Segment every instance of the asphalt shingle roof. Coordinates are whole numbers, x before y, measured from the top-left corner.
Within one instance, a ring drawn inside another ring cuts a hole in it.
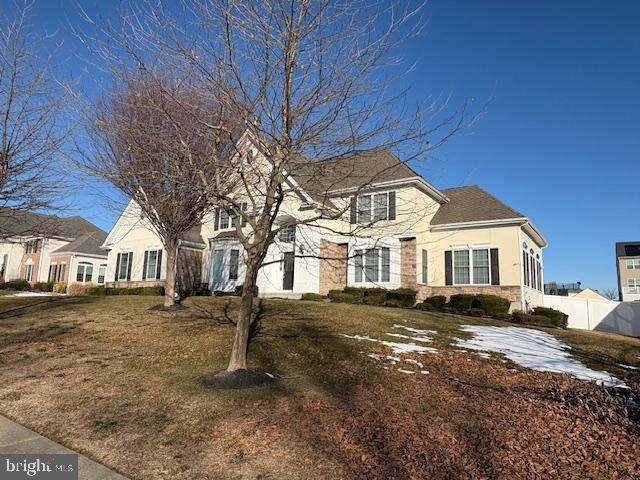
[[[60,217],[52,215],[47,215],[29,212],[11,212],[6,209],[0,210],[0,234],[3,238],[14,236],[35,236],[40,235],[50,237],[58,237],[74,239],[89,232],[102,231],[98,227],[79,216],[65,217]]]
[[[446,224],[497,220],[519,218],[524,218],[524,215],[508,206],[486,191],[476,185],[440,190],[451,200],[440,207],[432,219],[432,225],[442,225]]]
[[[84,234],[67,244],[52,252],[52,255],[63,253],[76,253],[107,257],[107,252],[100,247],[107,238],[107,234],[101,230],[96,231]]]

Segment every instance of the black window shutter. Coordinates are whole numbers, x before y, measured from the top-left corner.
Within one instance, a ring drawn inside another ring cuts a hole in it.
[[[119,254],[118,252],[117,257],[115,271],[115,276],[114,281],[118,282],[120,264],[121,256],[120,252]]]
[[[358,197],[354,196],[351,198],[350,213],[350,223],[352,224],[356,224],[357,222],[357,198]]]
[[[142,279],[145,280],[146,280],[147,271],[148,257],[149,251],[145,251],[144,257],[143,268]]]
[[[448,285],[453,285],[453,281],[452,260],[452,251],[448,250],[450,251],[445,251],[445,284]]]
[[[491,248],[490,253],[491,271],[492,285],[500,285],[499,268],[499,252],[497,248]]]
[[[214,220],[214,231],[216,231],[220,228],[219,227],[220,209],[218,208],[215,209]]]
[[[395,191],[391,191],[388,195],[389,220],[395,220],[396,218],[396,193]]]
[[[160,279],[161,270],[162,260],[162,250],[159,250],[158,252],[157,265],[156,275],[156,279]]]
[[[128,264],[127,275],[127,281],[131,281],[132,260],[133,255],[131,251],[128,255],[128,260],[129,260]]]
[[[242,203],[241,206],[242,213],[241,218],[240,225],[241,227],[245,227],[247,223],[246,217],[247,207],[247,203]]]

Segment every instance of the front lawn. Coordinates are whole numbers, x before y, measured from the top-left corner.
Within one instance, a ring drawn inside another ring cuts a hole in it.
[[[133,478],[223,479],[426,478],[630,478],[637,474],[639,435],[635,425],[620,416],[614,400],[602,400],[600,388],[565,375],[538,372],[519,367],[494,353],[488,359],[455,346],[456,340],[471,338],[460,325],[508,325],[499,321],[398,309],[299,301],[267,300],[261,308],[262,327],[250,347],[250,364],[282,378],[275,386],[241,391],[212,391],[197,384],[197,377],[225,367],[231,343],[237,298],[194,297],[185,302],[191,308],[174,317],[147,311],[159,298],[124,296],[119,297],[35,298],[0,297],[0,413]],[[607,371],[623,380],[635,371],[625,366],[640,366],[640,340],[605,334],[545,329],[575,348],[575,357],[594,369]],[[420,335],[410,330],[436,330],[424,344],[437,352],[394,354],[388,345],[370,339],[403,344]],[[585,395],[602,402],[584,402]]]

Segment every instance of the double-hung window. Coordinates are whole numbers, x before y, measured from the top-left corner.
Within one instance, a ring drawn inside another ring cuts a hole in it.
[[[390,248],[386,247],[380,248],[373,248],[355,251],[354,265],[355,267],[354,282],[359,283],[365,282],[372,283],[386,283],[390,282],[390,267],[391,261]]]
[[[162,258],[162,250],[160,249],[145,250],[145,255],[143,269],[143,280],[152,279],[159,279],[160,277]]]
[[[58,266],[57,264],[50,264],[49,268],[48,281],[49,282],[55,282],[57,274]]]
[[[132,262],[132,252],[123,252],[118,254],[116,265],[115,281],[126,281],[130,279],[131,266]]]
[[[278,233],[279,240],[283,242],[290,243],[294,242],[295,238],[296,226],[294,225],[290,225],[281,229]]]
[[[640,270],[640,259],[628,259],[626,262],[626,268],[632,270],[632,269],[636,269]]]
[[[487,285],[491,284],[491,273],[490,250],[487,248],[474,248],[472,249],[461,249],[453,251],[453,283],[457,285],[467,285],[471,284],[478,285]]]
[[[427,250],[423,249],[422,252],[421,265],[422,269],[421,274],[421,279],[423,284],[428,284],[428,254]]]
[[[33,271],[33,264],[27,264],[25,267],[25,273],[24,280],[28,281],[32,281]]]
[[[230,217],[226,210],[222,209],[221,208],[219,215],[219,228],[222,229],[227,229],[231,227]]]
[[[356,200],[357,204],[356,212],[357,218],[356,220],[358,224],[366,224],[381,221],[395,219],[395,192],[391,192],[375,193],[371,194],[359,195]]]
[[[93,271],[93,265],[88,262],[80,262],[78,265],[76,280],[78,282],[84,283],[92,281]]]
[[[105,283],[105,279],[107,266],[106,264],[101,264],[99,267],[97,281],[98,284],[103,284]]]

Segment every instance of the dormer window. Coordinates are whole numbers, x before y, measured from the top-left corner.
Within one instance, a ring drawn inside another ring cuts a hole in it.
[[[395,220],[396,213],[395,196],[395,191],[386,192],[358,195],[357,198],[352,199],[351,216],[351,223],[366,224],[387,220]]]
[[[221,208],[216,209],[214,229],[216,230],[220,229],[221,230],[233,228],[234,224],[233,220],[236,216],[235,213],[230,215],[228,211]],[[245,217],[243,214],[240,219],[240,226],[245,227],[247,222]],[[248,207],[247,203],[241,203],[240,206],[243,212],[247,212]]]
[[[31,240],[26,242],[25,249],[25,253],[30,254],[34,254],[38,252],[38,245],[39,241],[37,240]]]

